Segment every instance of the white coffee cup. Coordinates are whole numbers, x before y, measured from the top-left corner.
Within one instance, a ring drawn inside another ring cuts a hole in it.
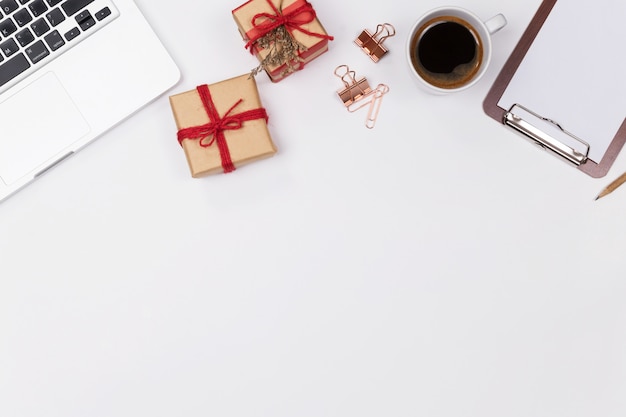
[[[411,30],[406,45],[406,55],[410,71],[420,87],[426,91],[436,94],[445,94],[464,90],[476,84],[484,74],[491,60],[492,52],[491,35],[503,28],[507,23],[506,19],[501,13],[484,22],[473,13],[460,7],[449,6],[432,9],[416,21]],[[469,45],[474,41],[474,49]]]

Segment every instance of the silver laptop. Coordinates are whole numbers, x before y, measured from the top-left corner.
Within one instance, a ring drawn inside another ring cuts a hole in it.
[[[179,80],[180,72],[132,0],[0,0],[0,201],[26,185],[167,90]]]

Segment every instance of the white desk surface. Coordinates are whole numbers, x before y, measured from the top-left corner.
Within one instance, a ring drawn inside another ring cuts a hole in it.
[[[486,19],[501,11],[510,24],[494,36],[494,58],[484,80],[467,92],[437,98],[418,91],[407,71],[403,49],[409,28],[422,12],[442,4],[436,1],[317,1],[312,2],[328,32],[336,37],[329,51],[300,73],[276,85],[260,75],[259,87],[279,152],[274,158],[241,168],[232,174],[192,180],[177,141],[167,94],[22,191],[0,204],[0,415],[8,417],[171,417],[315,417],[378,416],[481,417],[622,417],[626,412],[626,188],[595,202],[596,193],[626,168],[626,152],[622,152],[606,179],[592,179],[533,146],[482,113],[482,99],[541,1],[458,0],[455,4],[467,7]],[[177,11],[165,0],[137,1],[185,74],[171,94],[245,73],[257,63],[245,50],[230,14],[238,1],[181,1]],[[376,129],[364,128],[365,113],[348,114],[334,93],[341,85],[332,70],[345,63],[375,84],[389,84]],[[375,65],[352,42],[361,30],[385,22],[395,24],[398,35],[386,41],[391,53]]]

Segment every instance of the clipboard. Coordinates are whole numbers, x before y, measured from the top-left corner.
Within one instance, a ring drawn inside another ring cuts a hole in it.
[[[594,2],[576,2],[564,0],[544,0],[494,82],[483,103],[483,109],[487,115],[592,177],[597,178],[606,175],[626,141],[626,54],[621,44],[626,37],[626,3],[622,0],[598,0]]]

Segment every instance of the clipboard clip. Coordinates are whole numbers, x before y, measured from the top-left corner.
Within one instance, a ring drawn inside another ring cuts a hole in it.
[[[390,23],[386,23],[382,24],[377,24],[376,31],[373,35],[369,30],[365,29],[354,41],[376,64],[389,50],[382,44],[387,38],[395,36],[395,28]]]
[[[543,148],[552,152],[572,163],[578,166],[585,163],[588,159],[590,147],[588,143],[564,129],[560,124],[551,119],[542,116],[517,103],[512,105],[503,117],[503,123],[537,144]],[[552,135],[545,132],[523,118],[519,111],[522,110],[526,117],[531,116],[552,127],[557,129],[557,133],[562,133],[558,136],[567,136],[569,143],[556,138]],[[577,144],[576,148],[570,145]]]

